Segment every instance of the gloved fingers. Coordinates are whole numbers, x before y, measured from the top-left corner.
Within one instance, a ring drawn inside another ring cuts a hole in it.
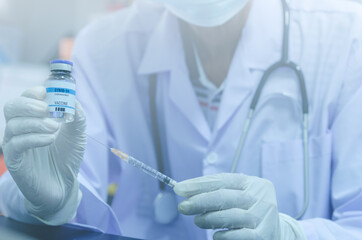
[[[236,174],[230,173],[222,173],[220,174],[212,175],[191,179],[181,182],[177,183],[174,188],[175,193],[181,196],[186,197],[190,197],[201,193],[214,191],[220,189],[231,189],[242,190],[246,188],[248,184],[248,176],[240,173]]]
[[[279,215],[278,208],[276,204],[272,204],[266,201],[262,200],[260,201],[259,201],[255,204],[249,210],[253,215],[258,217],[261,220],[258,224],[258,228],[259,230],[267,228],[270,228],[271,225],[279,222]]]
[[[4,152],[6,153],[6,158],[10,159],[25,152],[26,150],[35,148],[42,147],[49,145],[53,143],[55,139],[55,134],[50,134],[30,133],[32,134],[28,134],[16,136],[12,137],[6,144],[4,148]],[[11,149],[8,152],[7,149]]]
[[[86,120],[84,112],[80,104],[76,100],[76,109],[74,119],[72,122],[62,124],[54,145],[51,145],[50,148],[53,151],[61,151],[61,149],[67,149],[67,152],[62,155],[66,154],[76,155],[80,157],[79,159],[82,160],[85,149],[87,140],[86,129]],[[79,161],[73,161],[71,162],[67,162],[67,166],[73,166],[75,170],[79,168]],[[74,157],[69,157],[70,160]]]
[[[86,120],[86,116],[84,110],[82,106],[78,100],[76,100],[75,103],[75,110],[76,108],[75,115],[75,119],[77,122],[82,121],[82,122]]]
[[[9,120],[6,126],[4,138],[5,143],[6,142],[10,139],[15,136],[27,134],[32,133],[55,133],[59,128],[59,123],[49,118],[43,118],[21,117],[17,117],[10,120]]]
[[[11,119],[17,117],[34,117],[43,118],[48,116],[49,114],[48,105],[43,101],[35,99],[24,97],[18,97],[6,103],[4,107],[4,115],[7,122]]]
[[[230,209],[219,211],[210,212],[203,214],[195,216],[194,223],[199,227],[203,229],[221,229],[226,228],[230,229],[247,228],[253,229],[257,227],[257,226],[260,221],[260,219],[252,214],[247,210],[235,208]]]
[[[242,228],[244,229],[227,230],[219,231],[214,234],[213,237],[214,240],[238,240],[242,239],[253,240],[260,239],[258,235],[255,230],[246,228]]]
[[[34,99],[40,100],[44,100],[46,97],[46,90],[44,86],[38,86],[31,88],[24,91],[21,96]]]
[[[63,124],[62,126],[62,130],[64,133],[68,133],[75,134],[78,132],[79,133],[85,133],[86,129],[86,116],[84,111],[83,108],[80,103],[76,100],[75,105],[75,112],[74,121],[67,123]]]
[[[204,213],[214,211],[224,210],[232,208],[248,209],[257,201],[252,197],[241,190],[227,189],[221,189],[211,192],[198,194],[193,196],[186,200],[180,203],[178,207],[180,213],[187,215],[195,215]]]

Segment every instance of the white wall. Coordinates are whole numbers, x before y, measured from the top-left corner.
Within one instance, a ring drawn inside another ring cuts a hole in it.
[[[27,88],[37,85],[41,85],[49,73],[48,61],[57,57],[58,53],[58,42],[60,38],[71,35],[76,35],[79,30],[91,21],[109,12],[109,7],[128,0],[0,0],[0,149],[5,127],[5,120],[3,116],[3,106],[9,100],[18,96]],[[2,59],[4,55],[8,56],[8,63]]]
[[[21,49],[20,60],[25,62],[42,63],[47,61],[51,58],[56,57],[57,53],[58,42],[61,37],[74,35],[83,27],[92,20],[106,13],[110,4],[129,1],[125,0],[37,0],[0,0],[0,27],[12,28],[21,33],[21,46],[18,48]],[[0,39],[7,35],[2,33]]]

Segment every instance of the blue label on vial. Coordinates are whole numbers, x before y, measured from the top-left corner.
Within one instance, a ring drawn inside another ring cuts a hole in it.
[[[63,88],[48,88],[46,89],[47,93],[62,93],[75,95],[75,91],[71,89]]]
[[[74,109],[76,108],[68,106],[62,105],[49,105],[49,107],[62,107],[67,108]]]

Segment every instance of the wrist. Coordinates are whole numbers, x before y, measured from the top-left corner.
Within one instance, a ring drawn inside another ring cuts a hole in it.
[[[305,235],[304,231],[299,222],[293,218],[285,214],[279,213],[280,229],[280,239],[283,240],[293,240],[291,239],[300,240],[305,240],[307,239]]]
[[[31,216],[48,225],[54,225],[52,226],[61,225],[70,222],[75,216],[82,197],[82,193],[79,189],[79,184],[77,180],[76,180],[73,185],[72,189],[69,194],[64,200],[62,205],[56,210],[52,209],[47,209],[44,207],[39,207],[35,206],[29,201],[25,197],[24,201],[25,207]]]

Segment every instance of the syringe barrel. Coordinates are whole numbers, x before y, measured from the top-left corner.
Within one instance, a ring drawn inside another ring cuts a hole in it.
[[[153,168],[130,156],[129,155],[128,163],[139,169],[140,169],[149,175],[170,186],[170,187],[174,187],[176,181],[165,175]]]

